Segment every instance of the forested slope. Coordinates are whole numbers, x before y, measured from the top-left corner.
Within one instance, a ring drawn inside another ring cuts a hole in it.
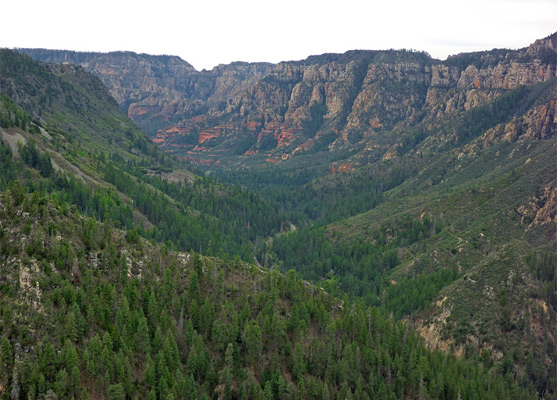
[[[498,370],[439,352],[427,350],[422,340],[405,325],[361,304],[346,305],[318,288],[302,281],[294,271],[284,275],[238,261],[230,262],[183,253],[175,253],[164,247],[155,246],[131,232],[125,233],[111,226],[80,215],[63,202],[45,197],[38,193],[25,194],[16,183],[0,194],[0,337],[0,397],[5,398],[104,398],[193,399],[197,398],[294,399],[380,399],[403,398],[467,399],[536,398],[535,394],[522,389],[508,375],[505,379]]]
[[[461,354],[466,352],[499,362],[504,370],[534,382],[541,394],[554,397],[556,391],[555,370],[555,339],[552,333],[556,325],[557,293],[555,274],[557,263],[555,248],[557,242],[556,163],[555,84],[551,81],[540,86],[510,92],[507,96],[523,96],[529,91],[534,97],[526,103],[512,101],[504,107],[498,102],[472,110],[461,117],[472,130],[483,123],[479,116],[483,113],[493,120],[493,109],[501,107],[502,113],[508,115],[499,123],[491,122],[462,143],[441,150],[428,141],[417,146],[397,161],[385,160],[347,174],[344,182],[338,178],[313,182],[313,187],[322,187],[325,199],[337,193],[334,188],[367,176],[371,187],[379,188],[384,175],[380,172],[405,165],[416,167],[411,175],[366,203],[356,196],[350,198],[355,208],[371,210],[324,226],[309,226],[276,238],[259,249],[259,257],[287,268],[295,267],[306,279],[319,280],[326,287],[381,307],[397,316],[414,321],[430,345]],[[438,138],[444,148],[447,135],[455,125],[453,120],[439,127]],[[511,110],[519,104],[524,108],[512,115]],[[337,197],[337,204],[348,201]]]
[[[247,260],[252,258],[251,241],[260,236],[264,237],[280,229],[281,219],[269,203],[251,191],[223,184],[201,177],[179,168],[177,162],[157,148],[135,124],[124,115],[98,79],[81,68],[75,66],[40,63],[26,56],[7,50],[0,50],[0,80],[2,127],[2,139],[10,145],[12,153],[19,159],[18,141],[29,157],[23,157],[26,164],[40,170],[40,179],[27,175],[18,175],[26,190],[55,193],[76,206],[82,212],[103,221],[115,221],[124,228],[138,230],[142,236],[169,243],[176,248],[199,251],[205,254],[238,255]]]

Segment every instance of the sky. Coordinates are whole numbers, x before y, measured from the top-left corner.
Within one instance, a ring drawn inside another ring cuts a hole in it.
[[[168,0],[135,1],[123,0],[4,0],[1,6],[0,47],[25,47],[103,52],[125,50],[141,53],[178,55],[200,70],[235,61],[275,62],[304,59],[312,54],[339,53],[354,49],[413,49],[427,52],[435,58],[443,59],[452,54],[501,48],[520,48],[557,31],[557,0],[318,0],[195,0],[172,1]]]

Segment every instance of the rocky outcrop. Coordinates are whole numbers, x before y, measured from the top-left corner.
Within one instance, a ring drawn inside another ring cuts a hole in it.
[[[480,150],[496,143],[504,141],[510,142],[539,140],[552,138],[557,135],[557,87],[553,87],[549,92],[547,101],[537,105],[528,110],[525,114],[519,117],[512,118],[509,122],[496,125],[484,133],[475,141],[465,146],[463,150],[470,154],[475,154]]]
[[[543,189],[543,193],[539,196],[534,196],[527,201],[526,203],[519,206],[517,211],[521,218],[522,223],[529,221],[527,230],[536,225],[553,224],[557,224],[557,187],[548,186]]]
[[[555,65],[547,64],[543,64],[540,59],[535,59],[530,62],[526,63],[518,61],[514,61],[507,64],[497,64],[496,66],[479,69],[472,65],[468,66],[462,73],[458,81],[457,87],[467,89],[514,89],[520,86],[531,86],[537,83],[550,79],[555,76]]]
[[[333,150],[364,144],[378,132],[393,131],[423,120],[432,120],[468,110],[491,101],[507,91],[522,86],[531,86],[554,78],[556,74],[557,33],[520,50],[497,50],[456,55],[443,62],[432,59],[427,54],[404,51],[353,51],[342,54],[326,54],[295,62],[269,63],[235,63],[217,66],[211,71],[196,71],[191,65],[177,57],[118,52],[105,54],[25,49],[20,50],[40,60],[64,63],[77,63],[99,76],[121,107],[153,137],[154,141],[170,151],[195,158],[197,153],[210,154],[215,151],[220,154],[249,156],[263,152],[281,160],[314,148]],[[536,132],[531,137],[545,137],[554,129],[554,117],[548,104],[546,120],[528,123]]]

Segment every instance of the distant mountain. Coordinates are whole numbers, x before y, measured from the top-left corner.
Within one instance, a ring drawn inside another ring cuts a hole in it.
[[[126,52],[108,53],[84,53],[35,49],[19,49],[35,58],[44,61],[79,64],[99,77],[129,116],[137,122],[165,149],[188,159],[245,165],[247,158],[259,163],[271,162],[278,163],[300,154],[347,149],[359,151],[373,147],[378,156],[390,157],[395,149],[388,143],[377,146],[373,139],[385,132],[397,132],[420,122],[428,122],[426,129],[443,116],[449,117],[492,100],[506,91],[524,85],[529,86],[551,79],[556,72],[557,33],[520,50],[497,50],[456,55],[443,62],[430,58],[427,54],[407,51],[351,51],[344,54],[325,54],[294,62],[219,65],[210,71],[197,72],[186,62],[176,57],[140,55]]]

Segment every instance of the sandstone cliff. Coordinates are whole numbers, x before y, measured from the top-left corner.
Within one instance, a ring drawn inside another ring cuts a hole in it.
[[[393,158],[398,152],[390,146],[378,146],[372,139],[383,132],[395,132],[421,122],[429,130],[437,124],[438,119],[457,114],[494,100],[509,90],[550,80],[556,76],[557,33],[519,50],[496,50],[456,55],[445,61],[434,60],[424,53],[404,51],[351,51],[344,54],[326,54],[295,62],[269,63],[235,63],[219,66],[210,71],[196,71],[191,65],[177,57],[118,52],[105,54],[27,49],[20,50],[43,61],[79,64],[99,76],[121,107],[165,149],[190,159],[205,158],[210,155],[245,156],[263,154],[266,159],[279,162],[310,150],[317,151],[372,148],[380,149],[381,157]],[[543,125],[544,132],[532,135],[543,136],[555,131],[552,118]]]

